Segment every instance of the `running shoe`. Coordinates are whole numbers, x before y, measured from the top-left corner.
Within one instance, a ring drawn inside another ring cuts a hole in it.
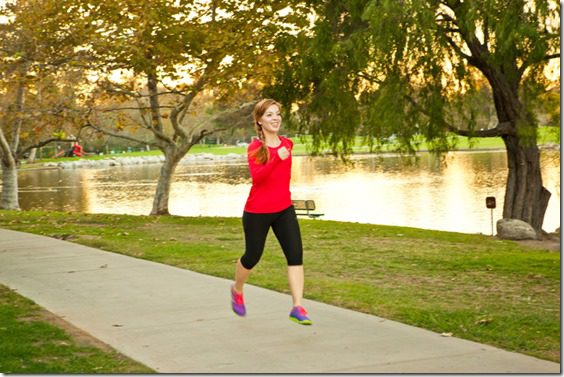
[[[297,306],[292,309],[289,316],[291,320],[297,323],[304,325],[310,325],[313,323],[312,322],[308,316],[308,314],[306,310],[301,306]]]
[[[231,293],[232,301],[231,299],[232,308],[235,313],[240,316],[245,316],[246,314],[246,310],[242,293],[237,293],[232,285],[231,289]]]

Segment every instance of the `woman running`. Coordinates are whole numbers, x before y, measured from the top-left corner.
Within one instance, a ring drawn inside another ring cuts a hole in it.
[[[281,127],[281,104],[271,99],[263,99],[255,105],[253,116],[258,139],[254,139],[247,151],[252,184],[249,196],[246,202],[242,219],[245,237],[245,254],[236,262],[235,281],[231,288],[233,311],[240,316],[246,316],[246,311],[243,296],[243,288],[252,270],[261,258],[269,229],[272,228],[282,248],[288,264],[288,279],[291,292],[293,305],[289,316],[291,320],[304,325],[312,324],[307,312],[302,306],[304,283],[303,254],[300,230],[295,211],[292,203],[290,189],[292,140],[278,135]]]

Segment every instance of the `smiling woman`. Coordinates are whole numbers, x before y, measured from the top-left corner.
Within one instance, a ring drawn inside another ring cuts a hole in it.
[[[256,105],[254,114],[255,118],[255,129],[260,142],[257,147],[252,148],[251,156],[260,164],[264,164],[269,160],[270,156],[268,147],[277,147],[280,143],[278,136],[281,124],[281,118],[280,114],[281,106],[277,101],[267,99],[261,101]]]
[[[253,269],[262,257],[268,232],[272,228],[282,248],[288,267],[288,278],[292,299],[292,308],[289,319],[303,325],[312,325],[307,312],[302,306],[304,283],[303,256],[301,233],[295,210],[292,204],[290,189],[292,159],[291,154],[293,141],[279,135],[282,119],[280,115],[281,104],[271,99],[263,99],[256,104],[253,112],[254,124],[259,140],[255,139],[248,148],[248,161],[252,184],[243,214],[243,225],[245,236],[245,253],[236,263],[234,284],[231,289],[233,311],[240,316],[246,316],[246,309],[243,297],[243,288]]]

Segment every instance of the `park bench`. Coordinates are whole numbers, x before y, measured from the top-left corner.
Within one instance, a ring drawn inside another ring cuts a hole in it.
[[[316,219],[315,218],[325,215],[321,213],[315,213],[311,211],[315,211],[316,207],[315,202],[312,200],[292,200],[297,215],[306,216]]]

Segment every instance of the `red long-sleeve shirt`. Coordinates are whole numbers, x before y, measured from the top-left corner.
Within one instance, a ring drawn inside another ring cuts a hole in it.
[[[280,137],[281,142],[279,146],[274,148],[269,147],[270,158],[266,164],[259,164],[251,154],[262,145],[257,138],[250,144],[247,151],[250,174],[252,179],[252,186],[244,210],[251,213],[272,213],[279,212],[284,210],[292,205],[290,188],[291,170],[291,151],[294,143],[291,140],[284,137]],[[278,149],[284,146],[290,153],[289,157],[282,161],[278,154]]]

